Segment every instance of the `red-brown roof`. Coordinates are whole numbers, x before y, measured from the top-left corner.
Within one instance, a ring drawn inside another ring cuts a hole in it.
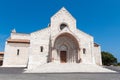
[[[25,43],[30,44],[30,40],[26,39],[8,39],[7,42],[10,43]]]
[[[0,52],[0,54],[4,54],[4,52]]]
[[[100,46],[96,43],[94,43],[94,47],[98,47]]]

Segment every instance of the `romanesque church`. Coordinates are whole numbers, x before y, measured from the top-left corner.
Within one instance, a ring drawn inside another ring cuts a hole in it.
[[[78,29],[77,30],[76,20],[64,7],[62,8],[50,18],[50,22],[48,26],[44,29],[39,30],[34,32],[29,33],[31,34],[19,33],[15,31],[17,30],[12,30],[10,37],[6,40],[5,49],[4,55],[3,66],[12,67],[27,67],[29,68],[50,63],[61,64],[67,64],[71,63],[82,64],[91,64],[102,65],[101,58],[101,51],[100,47],[96,42],[95,44],[93,36],[90,35]]]

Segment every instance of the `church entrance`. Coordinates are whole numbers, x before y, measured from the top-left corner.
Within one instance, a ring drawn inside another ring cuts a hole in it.
[[[54,60],[54,61],[58,62],[57,61],[61,63],[77,63],[79,59],[78,53],[79,47],[79,45],[75,37],[68,33],[66,33],[59,35],[55,40],[54,44],[54,48],[52,52],[52,57]]]
[[[66,51],[60,51],[60,62],[62,63],[66,63],[67,61],[67,55]]]

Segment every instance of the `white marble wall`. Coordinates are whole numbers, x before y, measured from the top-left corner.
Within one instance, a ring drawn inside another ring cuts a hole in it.
[[[101,53],[101,49],[99,45],[98,47],[94,47],[94,50],[95,62],[97,65],[102,65],[102,60]]]
[[[5,46],[5,51],[3,63],[3,66],[12,67],[26,67],[28,63],[29,50],[29,46],[31,45],[24,43],[7,43],[7,40]],[[29,40],[30,39],[30,35],[28,34],[17,33],[15,32],[16,33],[11,33],[11,35],[9,39],[28,39]],[[17,55],[17,51],[19,48],[19,55]]]
[[[5,50],[4,58],[3,62],[3,66],[8,67],[26,67],[28,62],[29,50],[29,44],[14,43],[13,43],[6,43]],[[17,49],[19,49],[19,55],[17,55]]]
[[[94,44],[93,37],[77,29],[76,28],[76,21],[74,17],[72,17],[66,9],[63,8],[57,12],[53,17],[52,15],[51,22],[51,35],[53,39],[55,38],[53,37],[59,36],[61,34],[66,32],[71,34],[76,37],[79,43],[80,49],[81,49],[79,55],[80,53],[80,55],[82,62],[82,63],[91,64],[95,63],[94,59],[93,48]],[[60,24],[61,24],[64,23],[68,25],[68,29],[63,31],[63,33],[60,29]],[[86,54],[83,54],[83,48],[87,49],[86,50]],[[54,42],[53,40],[53,45],[54,43]]]
[[[31,37],[30,44],[31,42],[30,47],[29,62],[29,63],[28,66],[29,64],[28,68],[35,67],[33,66],[40,65],[48,63],[47,62],[49,50],[49,44],[50,32],[49,28],[47,28],[45,29],[31,33]],[[43,48],[43,52],[41,52],[41,48],[40,50],[41,45]]]
[[[94,57],[93,54],[94,56],[93,51],[93,45],[94,45],[93,41],[93,37],[79,30],[78,31],[77,29],[75,33],[76,35],[79,39],[80,49],[80,55],[82,62],[82,63],[89,64],[94,64],[94,60],[93,57]],[[84,55],[83,52],[84,47],[86,49],[86,53]]]
[[[9,38],[14,39],[28,39],[29,41],[30,37],[30,34],[17,33],[11,33],[11,37]]]

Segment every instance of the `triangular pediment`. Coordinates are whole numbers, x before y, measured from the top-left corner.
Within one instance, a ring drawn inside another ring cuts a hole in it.
[[[51,31],[52,29],[51,34],[52,32],[54,36],[55,35],[54,32],[55,30],[56,32],[57,33],[58,33],[60,28],[62,27],[59,27],[63,24],[67,25],[67,27],[68,27],[70,31],[74,32],[76,29],[76,21],[74,17],[73,17],[64,7],[60,9],[56,14],[51,17]],[[68,31],[67,28],[66,30]],[[64,30],[63,29],[63,31],[64,31]]]
[[[62,7],[58,12],[51,17],[53,19],[54,17],[54,19],[58,17],[64,18],[64,16],[66,16],[70,18],[71,20],[75,20],[76,21],[75,19],[65,7]]]

